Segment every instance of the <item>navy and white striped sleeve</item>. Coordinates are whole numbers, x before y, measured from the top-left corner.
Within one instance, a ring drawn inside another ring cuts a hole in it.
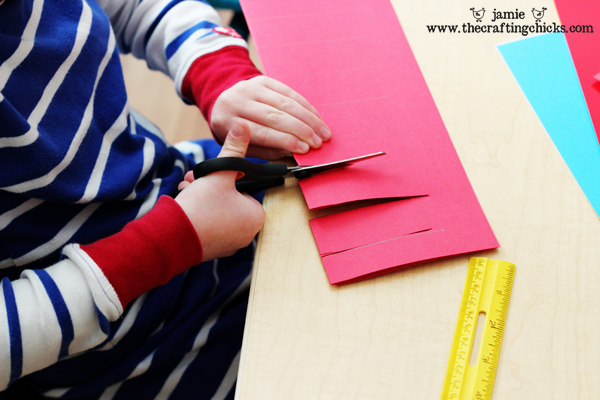
[[[152,210],[140,219],[129,223],[121,232],[86,246],[74,244],[67,245],[63,250],[65,257],[62,261],[45,269],[25,270],[19,279],[12,281],[5,277],[0,284],[0,392],[18,378],[46,367],[69,355],[90,349],[102,343],[110,334],[109,323],[118,319],[128,304],[143,293],[165,283],[188,268],[199,263],[202,258],[202,248],[195,230],[184,212],[172,198],[163,195]]]
[[[146,60],[150,68],[162,71],[173,79],[178,93],[181,97],[181,86],[186,73],[193,61],[202,56],[230,46],[240,46],[247,48],[246,42],[236,34],[229,34],[229,30],[221,29],[221,20],[215,9],[204,1],[186,0],[99,0],[100,5],[110,18],[120,51],[126,53],[131,52],[135,56]]]
[[[95,270],[88,265],[66,259],[44,270],[26,270],[19,279],[11,282],[5,277],[0,284],[0,353],[0,390],[4,389],[17,378],[48,366],[64,357],[96,346],[107,338],[108,330],[108,320],[115,320],[122,314],[123,309],[115,292],[97,266]]]

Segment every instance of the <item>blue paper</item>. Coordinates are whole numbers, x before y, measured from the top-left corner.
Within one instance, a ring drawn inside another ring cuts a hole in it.
[[[598,216],[600,217],[600,149],[593,125],[564,34],[552,33],[528,38],[498,46],[500,52],[530,103]]]

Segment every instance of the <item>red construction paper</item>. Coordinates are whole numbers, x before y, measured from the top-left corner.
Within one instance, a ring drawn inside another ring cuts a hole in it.
[[[571,26],[591,26],[594,32],[567,32],[565,35],[584,95],[596,133],[597,138],[600,142],[600,84],[596,77],[600,69],[600,2],[587,0],[555,0],[556,7],[562,24],[570,31]]]
[[[498,243],[483,213],[438,112],[390,2],[386,0],[285,0],[245,0],[242,6],[266,74],[284,82],[306,97],[319,111],[333,133],[333,138],[319,149],[295,158],[300,165],[313,165],[383,151],[388,154],[342,169],[301,180],[300,184],[310,209],[362,199],[425,196],[387,203],[313,220],[311,226],[331,284],[347,282],[437,258],[498,247]]]
[[[300,181],[301,187],[305,195],[308,207],[312,209],[337,204],[374,198],[415,197],[429,194],[426,184],[420,177],[420,166],[414,162],[391,164],[379,164],[369,165],[364,161],[348,167],[319,174]],[[372,186],[374,182],[378,182],[377,186]],[[307,191],[311,194],[306,195]]]
[[[381,204],[353,210],[311,220],[310,225],[321,255],[326,256],[339,252],[355,249],[364,246],[395,239],[411,234],[431,230],[434,225],[432,217],[429,196],[400,200],[390,203]],[[408,215],[412,218],[398,218],[399,215]],[[388,222],[385,224],[381,224],[382,219]]]

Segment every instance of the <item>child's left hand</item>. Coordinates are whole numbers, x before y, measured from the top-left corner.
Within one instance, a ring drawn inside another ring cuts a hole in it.
[[[211,116],[211,127],[216,137],[223,142],[235,121],[243,121],[250,127],[251,133],[250,145],[247,156],[273,160],[285,156],[289,156],[293,153],[304,154],[311,148],[315,149],[320,147],[323,141],[330,140],[331,132],[325,124],[316,110],[307,100],[290,88],[277,80],[264,76],[257,76],[248,80],[239,82],[221,94],[217,99],[214,105]]]

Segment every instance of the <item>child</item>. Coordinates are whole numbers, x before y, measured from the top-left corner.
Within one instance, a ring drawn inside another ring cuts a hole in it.
[[[91,399],[200,398],[233,398],[253,251],[248,247],[227,258],[185,269],[199,262],[228,254],[247,243],[263,223],[260,206],[234,191],[232,173],[216,174],[191,183],[189,174],[181,185],[184,190],[174,201],[163,195],[174,195],[184,175],[198,161],[216,154],[215,146],[187,146],[185,152],[167,145],[155,126],[128,108],[117,49],[146,59],[150,67],[170,74],[183,98],[200,106],[218,141],[231,134],[224,152],[241,157],[249,140],[249,155],[273,158],[318,147],[332,135],[311,105],[285,85],[259,74],[248,58],[244,42],[233,31],[218,26],[218,15],[207,4],[195,1],[127,0],[117,1],[7,0],[0,4],[0,158],[0,277],[4,277],[0,294],[0,390],[25,375],[10,387],[9,393],[18,398],[51,397]],[[91,243],[109,237],[86,247],[67,243]],[[152,211],[117,234],[128,223]]]

